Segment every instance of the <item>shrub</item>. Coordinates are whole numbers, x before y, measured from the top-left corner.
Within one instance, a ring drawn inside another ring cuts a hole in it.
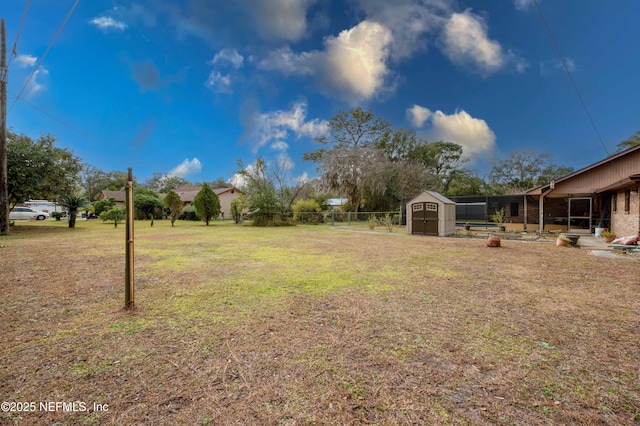
[[[324,222],[324,217],[321,213],[321,208],[319,204],[316,200],[312,199],[302,199],[295,202],[292,207],[294,220],[298,221],[302,223],[315,223],[315,224]]]
[[[370,214],[367,220],[369,229],[373,231],[375,228],[377,224],[377,220],[375,216],[376,215]]]
[[[191,206],[186,206],[182,211],[179,217],[179,221],[180,220],[199,221],[200,220],[197,215],[195,209],[195,207]]]
[[[123,221],[125,217],[125,209],[115,207],[107,211],[102,212],[99,217],[104,222],[114,221],[114,228],[117,228],[117,224]]]
[[[383,225],[384,225],[389,233],[393,232],[393,227],[398,223],[397,216],[398,215],[391,215],[390,213],[386,213],[383,219],[382,220]]]

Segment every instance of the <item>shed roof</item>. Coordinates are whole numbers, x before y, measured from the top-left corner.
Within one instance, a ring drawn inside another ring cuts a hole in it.
[[[421,195],[426,193],[427,194],[441,202],[445,204],[450,204],[455,205],[456,203],[455,202],[440,194],[434,191],[431,191],[425,190],[412,199],[410,200],[412,201],[417,198]]]

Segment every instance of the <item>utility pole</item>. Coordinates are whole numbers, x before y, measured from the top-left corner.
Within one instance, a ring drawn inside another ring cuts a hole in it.
[[[7,134],[6,130],[7,100],[6,88],[8,79],[8,69],[6,63],[6,41],[5,20],[0,18],[0,235],[5,234],[9,232],[9,209],[8,186]]]

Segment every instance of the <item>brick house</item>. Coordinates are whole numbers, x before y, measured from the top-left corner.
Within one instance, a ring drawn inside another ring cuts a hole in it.
[[[640,145],[614,154],[596,163],[540,186],[525,191],[523,200],[525,212],[536,209],[538,214],[537,227],[540,231],[547,229],[554,224],[560,224],[563,230],[579,233],[591,233],[595,227],[608,228],[620,236],[640,235]],[[528,215],[525,214],[525,226]]]

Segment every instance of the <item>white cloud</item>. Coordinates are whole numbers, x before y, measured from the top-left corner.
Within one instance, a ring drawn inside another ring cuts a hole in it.
[[[231,82],[231,77],[228,75],[223,75],[217,71],[212,71],[209,76],[206,82],[205,81],[205,86],[211,89],[216,93],[232,93]]]
[[[433,115],[430,109],[414,104],[411,108],[407,109],[407,113],[408,117],[413,125],[418,128],[422,127],[426,120],[427,120]]]
[[[289,110],[280,110],[268,113],[257,114],[254,118],[249,138],[254,143],[254,152],[256,152],[262,147],[269,144],[272,149],[282,151],[288,147],[285,141],[290,137],[294,137],[298,139],[302,137],[317,137],[325,134],[328,130],[328,123],[324,120],[315,119],[306,121],[307,108],[306,103],[302,102],[298,102]]]
[[[301,175],[296,178],[296,183],[299,185],[309,182],[308,172],[303,172]]]
[[[270,148],[275,151],[283,151],[283,152],[287,150],[289,146],[287,143],[281,140],[277,140],[279,141],[276,141],[270,145]]]
[[[242,2],[253,15],[257,25],[256,29],[262,36],[271,39],[297,41],[304,37],[307,31],[307,10],[316,0],[245,0]]]
[[[45,84],[43,80],[47,80],[46,79],[50,72],[45,68],[41,66],[41,67],[34,72],[30,82],[28,86],[28,92],[29,96],[33,96],[41,92],[45,89]]]
[[[525,11],[529,9],[533,4],[533,0],[514,0],[514,4],[516,8],[516,9]]]
[[[277,69],[288,74],[313,75],[319,79],[323,90],[333,93],[353,103],[372,98],[385,88],[385,79],[389,73],[387,62],[389,55],[389,46],[392,41],[392,35],[389,29],[378,23],[364,20],[352,28],[341,32],[336,36],[326,37],[325,42],[325,50],[305,52],[298,54],[293,53],[290,48],[283,48],[274,52],[258,65],[264,69]]]
[[[242,55],[241,55],[234,49],[229,48],[225,48],[218,52],[210,62],[213,66],[215,64],[228,62],[236,69],[242,67],[244,59]]]
[[[89,21],[89,22],[105,32],[112,30],[119,31],[123,31],[128,27],[124,22],[116,20],[110,17],[102,16],[104,17],[96,17]]]
[[[285,171],[292,170],[295,165],[293,161],[287,154],[283,152],[278,155],[276,160],[277,162],[277,166],[280,170]]]
[[[553,60],[540,62],[539,66],[540,68],[540,74],[543,76],[547,76],[556,72],[560,71],[565,73],[565,67],[560,59],[555,59]],[[576,61],[571,58],[565,56],[565,63],[567,68],[569,72],[573,72],[577,70]]]
[[[469,9],[461,13],[453,13],[445,25],[441,37],[443,53],[455,64],[462,67],[466,67],[476,70],[485,75],[491,74],[500,70],[511,63],[518,72],[522,72],[527,67],[527,63],[513,52],[504,50],[499,42],[489,39],[488,34],[488,26],[482,17],[473,13]]]
[[[428,41],[424,36],[439,30],[450,13],[451,2],[444,0],[395,0],[391,2],[387,0],[357,0],[359,7],[364,10],[368,20],[380,23],[391,31],[393,38],[390,48],[391,56],[394,60],[400,60],[411,56],[416,52],[427,48]]]
[[[168,176],[185,177],[189,175],[196,174],[200,172],[202,168],[201,161],[197,158],[193,158],[192,160],[186,159],[180,164],[173,169],[167,174]]]
[[[411,108],[407,109],[407,114],[411,118],[415,117],[414,111],[421,111],[422,116],[428,116],[428,119],[422,121],[422,125],[428,121],[431,127],[425,131],[426,138],[430,141],[445,141],[457,143],[463,147],[464,155],[468,158],[488,153],[494,150],[496,146],[496,137],[485,120],[473,117],[464,110],[460,110],[449,116],[440,110],[433,112],[427,108],[415,105]]]
[[[19,67],[24,68],[34,66],[37,61],[37,57],[31,55],[25,54],[20,54],[15,57],[15,60]]]
[[[385,76],[389,73],[386,62],[388,58],[388,46],[392,40],[391,32],[385,27],[375,22],[363,21],[355,27],[341,32],[337,37],[326,39],[326,62],[327,72],[322,73],[322,78],[335,89],[349,93],[351,97],[358,99],[371,99],[383,85]]]
[[[294,53],[288,45],[271,52],[261,61],[257,64],[260,68],[270,70],[277,70],[286,74],[311,75],[315,73],[315,66],[322,54],[319,51],[305,52],[298,54]]]

